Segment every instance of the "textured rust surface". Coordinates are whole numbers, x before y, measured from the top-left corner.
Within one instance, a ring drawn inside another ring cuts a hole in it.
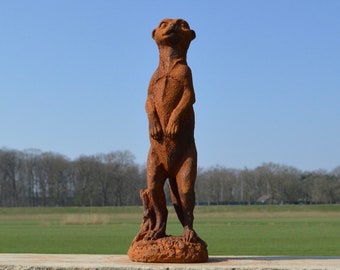
[[[128,254],[131,260],[140,262],[161,263],[196,263],[205,262],[208,260],[208,256],[207,247],[205,242],[201,240],[196,240],[195,242],[191,242],[185,241],[183,237],[170,236],[148,241],[144,240],[134,242],[130,248]]]
[[[144,216],[140,231],[134,240],[128,255],[133,259],[137,250],[132,248],[142,246],[146,251],[148,242],[154,247],[154,240],[161,239],[158,243],[163,243],[168,249],[159,247],[157,253],[162,252],[167,255],[156,254],[165,261],[173,260],[172,254],[179,254],[180,248],[175,248],[177,252],[173,253],[170,243],[174,243],[173,238],[167,240],[166,229],[168,212],[166,205],[166,198],[164,192],[164,184],[168,178],[172,202],[179,220],[183,227],[184,231],[180,241],[186,247],[196,243],[203,248],[202,255],[207,261],[207,254],[206,245],[200,245],[202,241],[197,235],[193,228],[195,197],[194,188],[197,171],[197,155],[194,137],[194,131],[195,121],[193,105],[195,101],[195,96],[191,71],[186,61],[187,51],[191,42],[196,36],[195,32],[190,28],[188,23],[182,19],[163,19],[157,28],[152,31],[152,36],[156,43],[159,51],[159,64],[150,81],[145,108],[148,117],[149,127],[150,148],[147,161],[147,189],[141,191],[141,197],[144,208]],[[153,257],[145,261],[154,261]]]

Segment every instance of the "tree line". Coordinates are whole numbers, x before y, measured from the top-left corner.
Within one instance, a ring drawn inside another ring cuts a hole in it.
[[[146,187],[146,167],[135,163],[133,154],[128,151],[117,151],[104,154],[90,155],[84,155],[72,160],[58,153],[29,150],[21,151],[5,149],[0,149],[0,207],[69,206],[117,206],[140,205],[139,190]],[[196,203],[202,205],[237,204],[258,204],[267,203],[274,204],[301,203],[308,204],[325,203],[329,204],[340,203],[340,166],[329,172],[323,170],[307,172],[290,166],[271,163],[266,163],[253,169],[234,169],[218,166],[205,169],[199,168],[195,187]],[[171,202],[167,186],[165,186],[168,202]]]

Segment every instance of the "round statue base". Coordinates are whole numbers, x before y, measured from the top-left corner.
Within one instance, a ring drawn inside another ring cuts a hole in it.
[[[128,255],[131,260],[137,262],[160,263],[199,263],[206,262],[208,258],[207,244],[202,240],[198,238],[195,242],[186,242],[182,236],[168,236],[154,240],[144,240],[134,241],[128,251]]]

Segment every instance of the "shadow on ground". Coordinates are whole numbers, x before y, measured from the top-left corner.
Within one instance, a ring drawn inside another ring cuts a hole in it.
[[[340,259],[340,256],[243,256],[239,256],[237,257],[233,256],[227,257],[229,256],[212,256],[214,257],[209,257],[208,263],[213,263],[224,262],[229,260],[242,261],[249,260],[270,261],[277,261],[296,260],[333,260]]]

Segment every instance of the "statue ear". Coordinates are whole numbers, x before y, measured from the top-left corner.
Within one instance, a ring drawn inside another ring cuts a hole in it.
[[[191,30],[192,34],[192,39],[193,41],[196,37],[196,34],[194,30]]]
[[[152,38],[154,39],[155,34],[156,30],[155,28],[152,32]]]

